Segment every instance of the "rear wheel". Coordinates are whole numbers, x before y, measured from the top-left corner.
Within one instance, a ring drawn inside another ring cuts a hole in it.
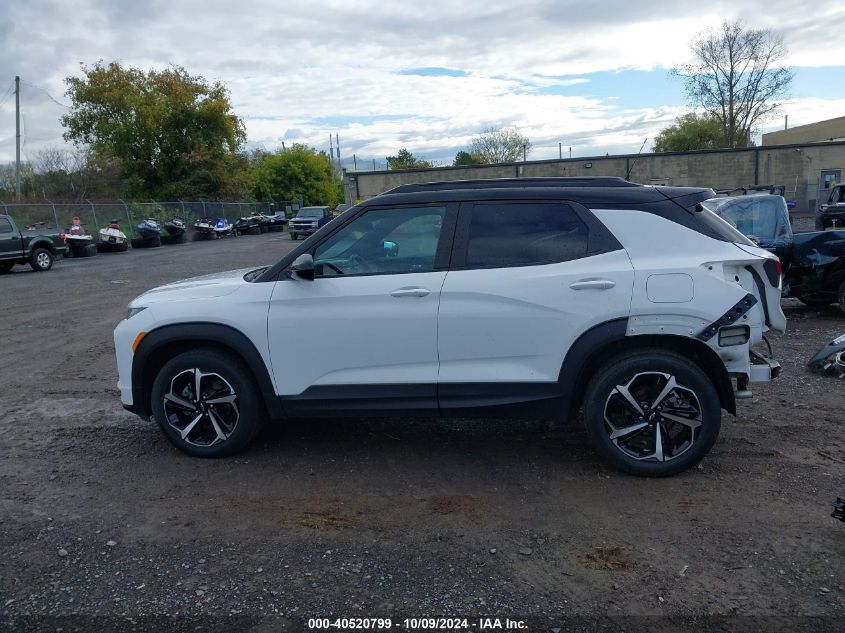
[[[296,233],[291,232],[290,234],[290,238],[292,241],[296,241],[298,238]]]
[[[32,254],[30,264],[33,270],[37,272],[42,272],[50,270],[52,267],[54,262],[54,258],[51,252],[44,248],[37,248]]]
[[[14,265],[14,262],[0,262],[0,274],[4,274],[10,272]]]
[[[679,355],[668,351],[654,349],[635,352],[612,359],[598,370],[587,389],[584,408],[586,426],[591,442],[602,458],[615,468],[634,475],[659,477],[677,474],[698,463],[707,453],[716,441],[721,426],[721,407],[718,393],[707,375],[696,365]]]
[[[181,450],[191,455],[201,457],[224,457],[240,451],[250,443],[260,428],[264,417],[259,394],[251,374],[237,358],[231,355],[211,350],[197,350],[180,354],[164,365],[154,381],[152,392],[152,409],[155,418],[168,440]]]

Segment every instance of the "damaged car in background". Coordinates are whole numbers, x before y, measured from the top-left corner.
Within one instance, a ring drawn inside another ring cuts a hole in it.
[[[820,349],[811,359],[808,363],[808,367],[812,370],[826,375],[830,375],[845,379],[845,334],[842,334]]]
[[[702,206],[716,213],[762,247],[777,255],[782,264],[783,296],[796,298],[808,306],[825,307],[836,302],[845,313],[845,230],[830,230],[801,232],[793,233],[786,203],[782,196],[765,194],[714,198],[702,202]]]

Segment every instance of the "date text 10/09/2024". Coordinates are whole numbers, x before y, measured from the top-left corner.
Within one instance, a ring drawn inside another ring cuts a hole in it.
[[[447,631],[464,630],[528,630],[527,624],[522,620],[513,620],[506,618],[483,617],[475,619],[463,618],[406,618],[395,621],[391,618],[309,618],[307,622],[308,630],[387,630],[397,628],[412,630],[443,630]]]

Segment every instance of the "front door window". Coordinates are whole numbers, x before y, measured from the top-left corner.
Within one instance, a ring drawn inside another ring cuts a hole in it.
[[[444,206],[375,210],[367,211],[316,247],[314,254],[315,274],[316,278],[358,275],[372,275],[429,272],[433,270],[440,237],[440,231],[446,211]]]

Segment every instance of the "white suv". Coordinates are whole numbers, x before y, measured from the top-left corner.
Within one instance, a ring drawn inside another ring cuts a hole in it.
[[[425,415],[574,419],[581,408],[591,442],[604,459],[625,472],[653,476],[677,473],[698,462],[716,441],[723,409],[735,413],[735,397],[750,396],[748,382],[772,380],[781,369],[775,361],[751,349],[769,328],[784,332],[786,321],[780,306],[780,262],[698,203],[714,195],[710,189],[647,187],[616,179],[549,179],[467,181],[405,185],[364,202],[331,222],[273,266],[206,276],[155,288],[134,300],[114,333],[122,404],[145,418],[153,417],[171,442],[193,456],[225,456],[246,447],[264,421],[318,416]]]

